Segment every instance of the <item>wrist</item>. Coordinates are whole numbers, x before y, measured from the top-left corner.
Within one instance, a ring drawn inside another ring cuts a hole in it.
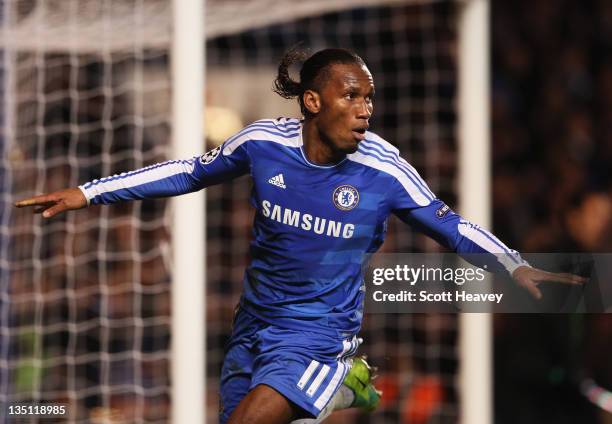
[[[86,190],[84,187],[85,186],[79,185],[78,188],[80,192],[84,199],[85,204],[85,208],[86,207],[90,205],[90,200]]]
[[[520,274],[528,269],[532,268],[530,265],[526,264],[519,264],[515,269],[511,271],[511,276],[516,279],[519,274],[520,276]]]

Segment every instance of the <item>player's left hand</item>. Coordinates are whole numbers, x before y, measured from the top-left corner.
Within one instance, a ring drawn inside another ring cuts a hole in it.
[[[527,290],[534,298],[539,300],[543,297],[538,285],[543,282],[554,282],[573,285],[582,285],[587,282],[586,278],[572,274],[566,273],[553,273],[527,266],[520,266],[513,271],[512,276],[519,286]]]

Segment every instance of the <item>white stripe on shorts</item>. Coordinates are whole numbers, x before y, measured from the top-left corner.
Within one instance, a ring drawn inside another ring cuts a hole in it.
[[[337,360],[345,360],[350,357],[353,357],[363,340],[355,336],[351,339],[343,340],[343,349],[341,353],[337,355]]]
[[[317,360],[312,360],[310,364],[307,368],[305,372],[303,374],[297,384],[298,389],[303,389],[307,383],[310,379],[315,370],[317,369],[320,364]]]
[[[345,375],[345,369],[348,367],[342,362],[338,362],[338,366],[330,382],[326,388],[316,401],[315,400],[314,406],[320,411],[328,402],[338,386],[343,380]]]
[[[327,375],[330,369],[330,367],[329,366],[324,364],[316,377],[306,392],[308,396],[313,396]]]

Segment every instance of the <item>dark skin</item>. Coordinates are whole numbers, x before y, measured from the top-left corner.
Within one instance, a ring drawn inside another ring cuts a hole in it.
[[[330,66],[327,80],[322,82],[319,90],[306,90],[303,96],[303,103],[308,112],[304,122],[303,131],[304,148],[305,154],[310,162],[325,165],[337,163],[358,149],[359,142],[364,139],[373,110],[374,85],[372,75],[364,64],[334,64]],[[229,418],[228,424],[285,424],[303,416],[304,412],[271,387],[264,385],[258,385],[245,396]],[[22,200],[16,203],[17,207],[34,207],[34,213],[42,213],[43,217],[48,218],[65,211],[87,207],[87,200],[78,188],[71,188]],[[537,285],[543,282],[557,282],[581,286],[586,281],[584,278],[570,274],[562,274],[552,273],[526,266],[520,266],[511,274],[519,286],[524,288],[536,299],[543,297]]]
[[[260,384],[248,393],[241,401],[231,415],[227,424],[286,424],[301,417],[305,416],[303,411],[292,403],[277,391],[266,385]]]
[[[303,102],[305,107],[309,112],[305,118],[303,131],[304,149],[307,157],[311,162],[319,164],[332,164],[341,161],[347,154],[354,153],[358,148],[359,142],[365,138],[365,131],[369,126],[369,120],[373,112],[374,81],[371,74],[365,65],[351,64],[336,64],[330,66],[328,73],[329,78],[318,92],[314,90],[306,90],[303,96]]]

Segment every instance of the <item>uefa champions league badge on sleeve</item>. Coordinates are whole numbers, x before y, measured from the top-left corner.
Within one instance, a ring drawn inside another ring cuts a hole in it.
[[[344,211],[348,211],[354,209],[357,205],[359,201],[359,193],[356,188],[350,185],[343,185],[338,187],[334,190],[332,198],[335,206],[339,209]]]
[[[219,146],[209,151],[200,157],[200,161],[203,165],[207,165],[213,162],[219,154],[221,150],[221,146]]]
[[[442,218],[448,214],[451,210],[449,206],[445,204],[438,209],[437,209],[435,213],[437,218],[441,219]]]

